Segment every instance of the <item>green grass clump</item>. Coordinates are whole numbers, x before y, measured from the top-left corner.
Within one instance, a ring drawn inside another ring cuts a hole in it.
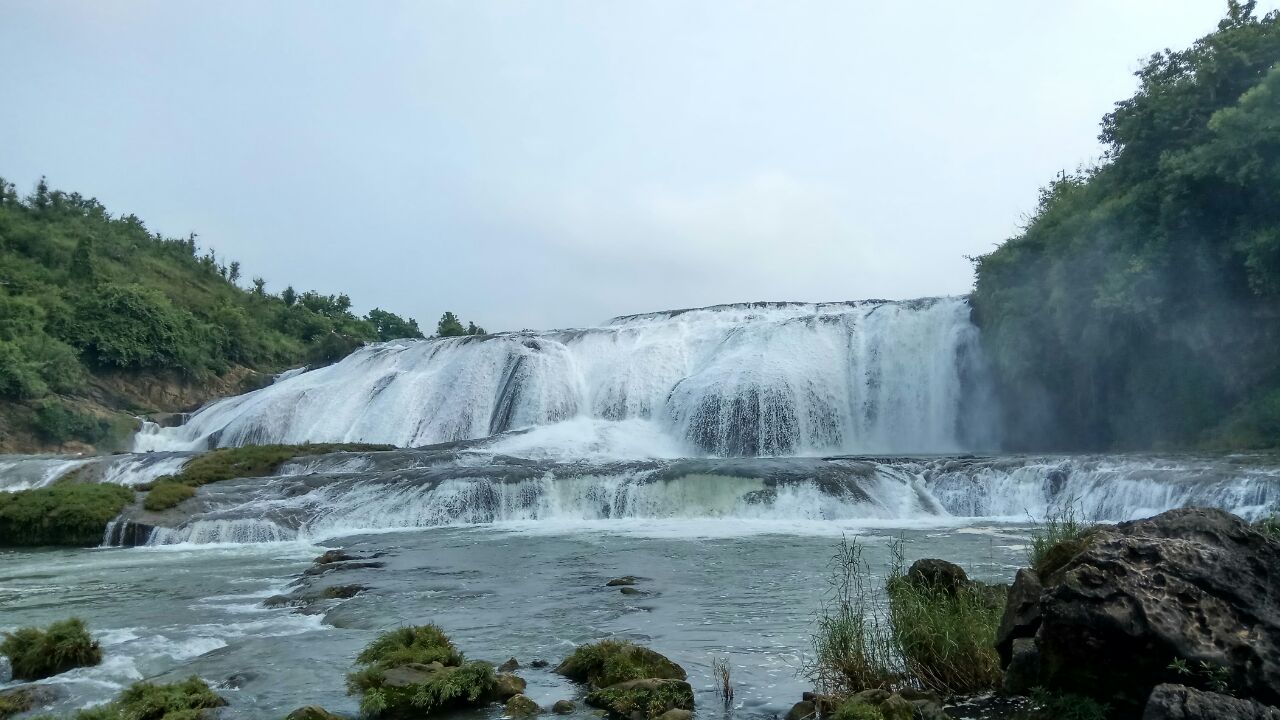
[[[841,704],[833,715],[831,720],[884,720],[884,715],[878,707],[856,700],[850,700]]]
[[[107,704],[79,711],[73,716],[75,720],[199,720],[207,715],[203,711],[226,706],[227,702],[211,690],[205,682],[195,675],[183,681],[169,684],[154,684],[146,681],[135,683],[127,688],[113,701]]]
[[[44,545],[95,546],[101,542],[107,525],[135,498],[134,490],[117,485],[105,484],[56,484],[48,487],[0,494],[0,546],[40,546]]]
[[[100,646],[89,634],[84,622],[76,617],[53,623],[45,630],[29,627],[6,633],[0,645],[0,654],[9,657],[14,678],[22,680],[37,680],[59,674],[78,667],[94,666],[101,662],[102,654]]]
[[[899,676],[897,654],[888,616],[884,610],[883,590],[875,581],[869,564],[863,557],[863,545],[843,538],[829,564],[829,589],[816,617],[817,627],[812,639],[814,658],[804,670],[821,694],[848,695],[862,690],[891,688]]]
[[[1253,525],[1255,530],[1276,540],[1280,540],[1280,515],[1274,514],[1268,517],[1258,520]]]
[[[1073,503],[1067,502],[1058,510],[1049,514],[1043,523],[1032,530],[1031,541],[1028,551],[1028,563],[1044,581],[1086,548],[1098,527],[1085,522]]]
[[[557,673],[601,689],[625,681],[653,678],[685,680],[687,676],[683,668],[657,652],[627,641],[606,640],[599,642],[580,646],[555,669]]]
[[[175,482],[162,480],[155,483],[151,488],[144,499],[143,506],[147,511],[162,511],[176,506],[182,502],[193,497],[196,491],[191,486]]]
[[[468,662],[441,630],[435,624],[402,628],[384,633],[367,646],[357,657],[357,663],[364,666],[347,677],[348,694],[361,694],[361,713],[369,717],[400,717],[419,716],[446,708],[478,702],[488,697],[495,687],[496,679],[492,666],[482,662]],[[387,673],[407,665],[422,678],[421,682],[388,684]],[[433,663],[440,663],[429,668],[422,668]]]
[[[902,547],[900,542],[893,546],[894,568],[886,585],[890,607],[889,622],[893,639],[907,675],[918,680],[925,687],[944,694],[958,694],[978,692],[999,686],[1002,675],[995,641],[996,631],[1004,611],[1004,601],[993,602],[993,594],[979,583],[964,584],[953,590],[910,581],[902,572]]]

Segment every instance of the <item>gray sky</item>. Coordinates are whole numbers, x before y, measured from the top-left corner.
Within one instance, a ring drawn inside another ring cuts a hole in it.
[[[966,254],[981,254],[1012,234],[1052,175],[1098,157],[1097,122],[1116,100],[1131,95],[1142,59],[1165,46],[1182,47],[1214,28],[1227,3],[1214,0],[1075,0],[1071,2],[632,2],[189,2],[0,0],[0,42],[7,70],[0,78],[0,173],[27,191],[43,173],[56,188],[98,196],[113,212],[134,212],[165,235],[200,234],[200,241],[268,280],[268,286],[348,293],[362,312],[375,305],[417,317],[428,332],[445,308],[494,330],[594,324],[614,315],[736,301],[900,298],[967,292],[973,280]]]

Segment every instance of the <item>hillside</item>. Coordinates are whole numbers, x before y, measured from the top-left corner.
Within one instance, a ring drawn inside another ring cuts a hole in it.
[[[1000,380],[1003,404],[1014,447],[1044,449],[1139,449],[1167,447],[1270,447],[1280,442],[1280,71],[1280,18],[1274,13],[1258,18],[1251,3],[1233,3],[1218,29],[1188,49],[1157,54],[1137,73],[1141,88],[1103,119],[1101,137],[1109,151],[1101,164],[1061,177],[1043,191],[1039,207],[1021,234],[976,261],[975,317]]]
[[[271,374],[289,367],[334,361],[365,342],[422,336],[416,321],[376,308],[361,318],[354,314],[346,294],[297,293],[291,286],[271,295],[260,277],[245,283],[239,263],[198,247],[195,236],[168,239],[150,231],[135,215],[112,216],[96,199],[49,189],[44,180],[24,198],[12,184],[0,178],[0,452],[56,450],[120,449],[136,425],[135,414],[189,411],[214,397],[242,391],[268,381]]]

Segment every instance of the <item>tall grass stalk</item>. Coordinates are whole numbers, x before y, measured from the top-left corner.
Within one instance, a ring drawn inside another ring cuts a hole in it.
[[[803,670],[820,693],[844,695],[867,689],[892,687],[898,676],[899,662],[883,599],[883,589],[873,581],[870,567],[863,555],[863,545],[843,537],[829,564],[828,589],[816,616],[816,630],[812,640],[815,657]]]

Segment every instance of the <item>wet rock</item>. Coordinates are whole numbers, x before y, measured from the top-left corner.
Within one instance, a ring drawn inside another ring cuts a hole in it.
[[[505,711],[508,716],[515,717],[528,717],[536,715],[541,712],[541,708],[533,700],[522,694],[516,694],[507,700],[505,707]]]
[[[10,714],[18,714],[49,705],[61,701],[69,696],[68,690],[61,685],[31,684],[0,692],[0,717],[6,717]]]
[[[368,590],[368,586],[357,584],[347,584],[327,587],[322,590],[318,596],[322,599],[348,599],[354,597],[364,591]]]
[[[572,714],[576,709],[576,704],[568,700],[557,700],[552,707],[552,712],[556,714]]]
[[[274,595],[262,601],[262,606],[266,608],[273,608],[288,607],[294,605],[296,601],[295,596],[285,595]]]
[[[817,716],[817,708],[814,702],[810,700],[804,700],[793,705],[785,717],[785,720],[804,720]]]
[[[580,646],[556,668],[555,672],[577,681],[586,683],[595,688],[607,687],[625,681],[645,679],[670,679],[685,680],[687,676],[683,668],[656,651],[626,641],[607,640],[596,643]]]
[[[889,698],[891,694],[889,691],[881,689],[869,689],[853,694],[850,699],[855,702],[875,706],[879,705]]]
[[[1200,691],[1180,685],[1163,684],[1156,687],[1148,700],[1141,720],[1280,720],[1280,708],[1270,707],[1248,700],[1244,700],[1216,693]]]
[[[996,636],[996,647],[1000,657],[1002,667],[1007,667],[1012,657],[1012,644],[1017,637],[1033,637],[1040,625],[1040,597],[1043,587],[1038,574],[1030,568],[1023,568],[1017,572],[1014,583],[1010,586],[1003,615]]]
[[[1006,668],[1003,680],[1003,688],[1005,692],[1016,695],[1027,694],[1033,688],[1039,686],[1040,664],[1038,647],[1034,638],[1018,638],[1013,641],[1011,659]]]
[[[492,694],[500,701],[505,701],[515,696],[523,693],[527,685],[526,681],[518,676],[508,673],[501,673],[496,676],[496,683]]]
[[[383,685],[387,687],[398,688],[427,683],[446,670],[446,666],[438,662],[433,662],[428,664],[410,663],[383,670]]]
[[[497,672],[502,673],[508,673],[512,672],[520,667],[520,665],[516,658],[512,657],[496,668]]]
[[[1154,687],[1173,678],[1169,666],[1176,659],[1195,667],[1203,664],[1220,669],[1233,694],[1275,706],[1280,700],[1280,545],[1255,531],[1244,520],[1217,509],[1186,508],[1096,531],[1084,548],[1045,580],[1039,601],[1039,628],[1032,634],[1026,626],[1014,627],[1008,637],[1035,635],[1039,652],[1041,683],[1051,690],[1085,695],[1111,704],[1118,715],[1137,715]]]
[[[639,580],[637,577],[629,575],[609,580],[606,584],[607,587],[628,586],[636,585]]]
[[[621,594],[628,595],[642,595],[646,593],[636,588],[628,586],[625,586],[620,589]]]
[[[349,561],[357,559],[357,557],[350,554],[341,549],[331,549],[322,554],[312,562],[316,565],[327,565],[335,563]]]
[[[934,589],[953,594],[968,585],[969,581],[964,570],[959,566],[944,560],[936,559],[921,559],[914,562],[910,567],[905,577],[907,582],[918,587]]]
[[[691,711],[683,709],[673,709],[665,712],[659,716],[657,720],[692,720],[693,714]]]
[[[946,713],[940,702],[923,699],[908,700],[912,707],[912,716],[913,720],[951,720],[950,716]]]
[[[543,659],[536,659],[531,662],[531,667],[536,668],[544,668],[549,666],[551,664],[549,662]]]
[[[352,560],[348,561],[339,561],[321,565],[317,565],[307,569],[303,572],[303,576],[308,577],[313,577],[328,574],[334,572],[347,571],[359,569],[373,569],[385,567],[385,563],[381,561],[367,560]]]
[[[588,694],[585,701],[588,705],[606,710],[610,716],[618,718],[631,718],[634,712],[645,718],[656,718],[673,709],[692,710],[695,701],[690,684],[682,680],[649,678],[619,683],[595,690]]]
[[[229,689],[240,689],[257,678],[258,674],[254,672],[239,672],[228,676],[219,686]]]
[[[913,720],[914,712],[914,706],[900,695],[896,694],[892,694],[881,703],[878,707],[884,720]]]
[[[287,715],[285,720],[346,720],[343,716],[337,715],[326,710],[318,706],[304,706],[293,711]]]

